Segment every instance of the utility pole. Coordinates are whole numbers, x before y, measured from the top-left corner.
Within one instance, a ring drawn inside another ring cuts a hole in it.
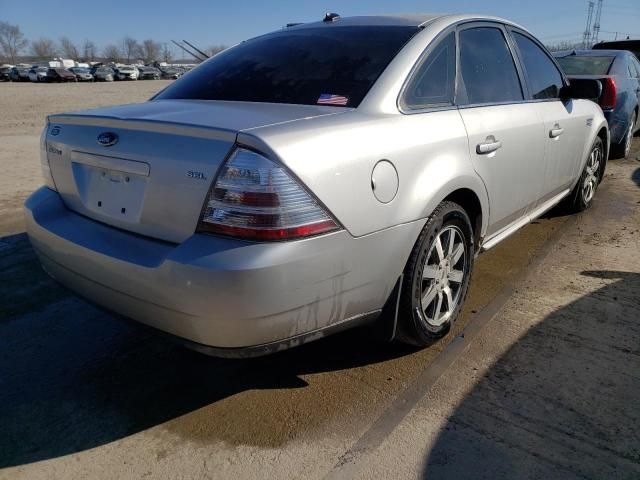
[[[600,22],[602,10],[603,0],[598,0],[597,8],[593,28],[592,41],[595,45],[598,41],[599,34],[600,28]]]
[[[593,14],[594,6],[594,1],[590,0],[588,2],[587,20],[585,30],[583,34],[583,48],[588,49],[590,46],[591,30],[591,26]]]

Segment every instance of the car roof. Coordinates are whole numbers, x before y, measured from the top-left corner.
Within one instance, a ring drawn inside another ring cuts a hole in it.
[[[552,52],[555,57],[578,56],[600,56],[598,57],[607,56],[622,56],[632,52],[628,52],[625,50],[617,50],[597,49],[595,50],[568,50]]]
[[[446,17],[450,17],[456,21],[472,20],[483,21],[494,21],[518,26],[515,23],[503,18],[486,15],[468,14],[436,13],[402,13],[398,14],[390,14],[363,16],[338,17],[333,21],[324,21],[320,18],[318,21],[306,23],[293,23],[288,27],[297,29],[304,28],[311,28],[325,26],[407,26],[421,27],[435,20]]]
[[[395,14],[362,16],[338,17],[333,21],[324,21],[321,19],[315,22],[295,24],[291,24],[291,28],[301,29],[302,28],[310,28],[324,26],[413,26],[418,27],[435,19],[446,15],[444,14],[426,14]]]
[[[290,23],[284,29],[284,31],[311,28],[328,28],[350,26],[403,26],[420,28],[429,26],[429,25],[442,19],[452,24],[462,22],[469,22],[473,21],[484,22],[495,22],[509,25],[527,32],[527,29],[520,25],[504,18],[487,15],[477,14],[433,13],[403,13],[399,14],[390,14],[363,16],[340,17],[339,14],[336,19],[332,21],[326,21],[322,20],[306,23]],[[282,32],[282,29],[274,32],[268,33],[266,35]],[[337,15],[328,13],[327,15]]]
[[[636,47],[640,45],[640,39],[632,39],[626,38],[628,39],[617,40],[605,41],[601,41],[594,46],[595,49],[598,46],[634,46]]]

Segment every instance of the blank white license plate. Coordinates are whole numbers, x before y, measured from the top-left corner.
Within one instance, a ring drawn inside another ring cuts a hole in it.
[[[73,162],[72,166],[77,188],[82,202],[87,209],[102,216],[128,222],[139,222],[142,211],[143,200],[148,178],[149,177],[116,170]]]

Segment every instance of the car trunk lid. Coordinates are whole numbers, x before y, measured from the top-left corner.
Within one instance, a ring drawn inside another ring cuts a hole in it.
[[[178,243],[183,241],[194,233],[208,190],[218,169],[233,147],[239,131],[280,123],[337,113],[340,109],[325,107],[206,101],[163,100],[131,105],[50,116],[45,140],[47,157],[57,190],[68,208],[97,221],[143,235]]]

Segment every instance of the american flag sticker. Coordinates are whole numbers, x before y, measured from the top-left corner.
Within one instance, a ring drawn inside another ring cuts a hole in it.
[[[317,104],[322,105],[347,105],[348,101],[348,97],[338,95],[328,94],[321,94],[317,101]]]

